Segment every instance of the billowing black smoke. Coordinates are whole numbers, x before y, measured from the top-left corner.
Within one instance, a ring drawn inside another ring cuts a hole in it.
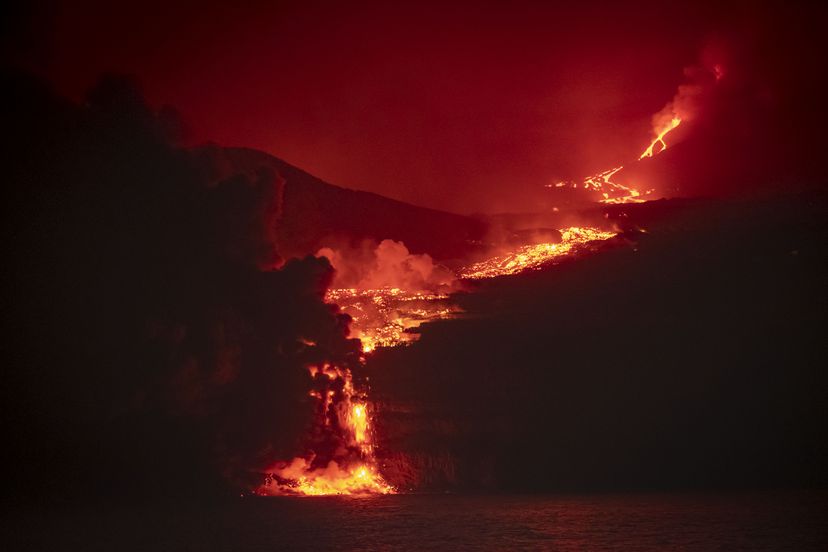
[[[279,211],[279,175],[269,170],[214,178],[208,164],[172,144],[180,127],[171,111],[152,112],[129,79],[105,77],[80,106],[59,98],[37,80],[18,74],[3,75],[7,163],[4,167],[4,336],[6,340],[3,391],[4,448],[11,457],[18,490],[76,493],[82,490],[106,494],[222,492],[256,484],[257,470],[294,455],[314,415],[306,364],[310,362],[351,362],[358,349],[347,335],[347,319],[321,300],[333,272],[326,260],[310,257],[283,263],[274,247],[273,226]]]

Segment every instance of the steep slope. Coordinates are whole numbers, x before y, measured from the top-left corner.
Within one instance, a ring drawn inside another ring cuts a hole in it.
[[[217,146],[207,146],[196,151],[197,156],[211,172],[214,179],[222,179],[241,174],[256,179],[268,172],[280,182],[279,212],[275,230],[278,250],[283,257],[299,256],[314,253],[321,247],[344,243],[357,243],[363,240],[391,239],[404,242],[412,253],[427,253],[438,260],[464,256],[485,234],[485,224],[472,218],[412,205],[367,192],[350,190],[329,184],[286,162],[260,151],[242,148],[221,148]]]
[[[382,406],[379,418],[386,476],[403,488],[590,489],[825,485],[826,378],[825,374],[826,276],[826,196],[808,195],[759,201],[675,200],[608,208],[608,216],[629,229],[630,244],[539,272],[486,282],[475,292],[458,298],[466,313],[462,319],[438,322],[423,328],[421,340],[409,347],[379,352],[366,366],[373,394]]]

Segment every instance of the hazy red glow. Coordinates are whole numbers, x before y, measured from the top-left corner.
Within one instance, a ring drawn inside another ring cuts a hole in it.
[[[270,468],[264,483],[255,492],[266,495],[295,495],[302,496],[392,494],[398,491],[384,479],[376,458],[373,432],[374,414],[367,390],[355,387],[352,372],[346,368],[326,364],[307,367],[311,378],[323,373],[330,380],[340,380],[343,384],[341,401],[335,402],[334,391],[323,393],[313,389],[309,395],[319,402],[319,412],[326,426],[331,426],[331,413],[335,418],[343,441],[360,452],[358,458],[346,454],[322,467],[312,467],[313,457],[295,457],[289,462],[279,462]],[[335,304],[352,317],[350,328],[353,336],[360,340],[365,359],[379,348],[403,346],[416,340],[420,335],[410,332],[424,323],[451,317],[462,311],[452,304],[448,295],[415,288],[407,289],[395,288],[362,289],[357,288],[331,288],[326,294],[326,301]],[[459,279],[476,280],[514,275],[525,271],[536,270],[555,262],[590,244],[612,238],[617,232],[588,227],[571,227],[560,230],[561,243],[533,243],[515,248],[504,249],[487,259],[458,269],[456,275]],[[325,249],[326,254],[335,258],[339,255],[330,249]]]
[[[195,141],[214,140],[222,144],[251,146],[273,153],[331,182],[455,212],[529,210],[555,206],[541,188],[545,183],[579,178],[641,154],[637,145],[650,140],[650,119],[682,80],[681,68],[693,62],[710,22],[726,9],[656,3],[649,5],[516,5],[324,4],[293,3],[215,6],[202,3],[151,9],[144,3],[83,2],[63,5],[40,66],[64,90],[77,96],[106,69],[136,74],[153,104],[171,104],[181,111]],[[664,25],[665,20],[681,21],[681,25]]]

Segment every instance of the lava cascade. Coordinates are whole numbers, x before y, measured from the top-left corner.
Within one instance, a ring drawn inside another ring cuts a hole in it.
[[[272,469],[260,491],[264,494],[326,495],[335,494],[389,494],[397,491],[383,479],[375,456],[372,417],[374,413],[367,396],[368,389],[355,389],[352,372],[348,367],[310,366],[310,374],[317,381],[320,373],[331,383],[328,387],[310,393],[318,402],[318,412],[324,426],[339,434],[345,453],[337,455],[323,466],[314,455],[278,465]],[[352,336],[359,339],[362,353],[361,363],[379,348],[401,346],[415,341],[419,336],[413,330],[425,322],[454,317],[459,311],[447,293],[394,286],[359,286],[328,289],[325,299],[351,317],[350,329]],[[460,280],[479,280],[507,276],[544,267],[593,244],[613,238],[617,232],[588,227],[568,227],[560,230],[561,243],[536,243],[526,244],[456,270],[455,277]],[[606,204],[640,203],[655,190],[619,183],[614,178],[625,166],[618,166],[586,177],[579,182],[563,181],[545,186],[549,188],[570,187],[600,194],[599,202]],[[678,95],[655,117],[654,136],[637,160],[649,159],[668,148],[666,136],[683,122],[678,107],[685,91],[694,89],[680,86]],[[409,254],[402,244],[386,243],[389,248],[400,247],[404,257]],[[715,75],[718,82],[722,73],[717,65]]]
[[[339,438],[339,446],[326,464],[318,465],[315,454],[276,464],[267,475],[256,494],[309,496],[338,495],[386,494],[394,493],[395,489],[385,481],[379,473],[373,450],[371,407],[365,394],[356,391],[351,370],[346,367],[323,364],[308,366],[309,374],[314,382],[322,382],[321,389],[313,389],[308,394],[317,401],[317,417],[320,421],[315,433],[332,433]]]
[[[313,389],[310,394],[317,402],[318,417],[325,429],[337,432],[345,448],[325,465],[317,465],[315,456],[294,458],[291,462],[278,464],[272,468],[258,492],[264,494],[309,496],[332,495],[390,494],[398,491],[382,477],[375,455],[372,417],[374,413],[368,396],[368,388],[356,389],[350,368],[322,364],[309,366],[309,374],[314,381],[326,383],[322,389]],[[426,322],[453,317],[460,312],[445,293],[410,290],[394,287],[377,289],[337,288],[328,290],[325,300],[351,316],[351,332],[360,341],[362,352],[361,362],[379,348],[401,346],[415,341],[419,335],[411,331]],[[616,232],[587,227],[571,227],[561,230],[561,242],[524,245],[486,260],[460,268],[456,273],[457,279],[476,280],[512,275],[546,266],[589,245],[615,236]]]

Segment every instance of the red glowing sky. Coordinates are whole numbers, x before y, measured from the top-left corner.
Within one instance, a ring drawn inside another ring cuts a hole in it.
[[[267,151],[335,184],[376,192],[413,203],[460,212],[531,209],[533,195],[542,185],[561,178],[579,177],[638,155],[649,137],[651,115],[669,101],[682,79],[682,68],[693,62],[716,17],[694,4],[585,2],[556,5],[546,3],[362,4],[261,3],[257,5],[234,2],[217,8],[200,2],[176,5],[130,2],[60,3],[42,32],[48,37],[37,56],[37,65],[63,92],[78,98],[105,69],[136,75],[152,105],[175,105],[189,127],[189,142],[215,141],[224,145],[249,146]]]

